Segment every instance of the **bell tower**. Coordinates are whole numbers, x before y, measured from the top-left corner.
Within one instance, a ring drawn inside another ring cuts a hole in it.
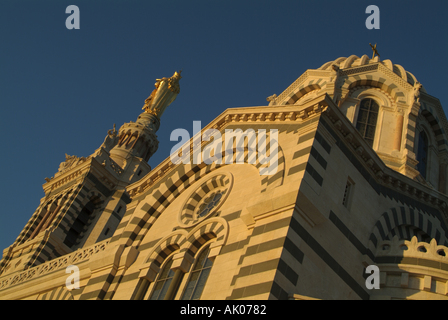
[[[157,151],[158,143],[156,133],[159,128],[161,115],[175,99],[180,91],[179,87],[180,73],[176,72],[173,76],[156,80],[155,89],[145,101],[142,112],[136,121],[123,124],[117,133],[115,127],[109,130],[103,144],[89,157],[81,157],[66,155],[54,176],[46,179],[43,187],[45,194],[38,207],[13,244],[3,251],[3,257],[0,261],[0,274],[10,274],[22,271],[84,247],[90,246],[111,237],[118,226],[126,210],[126,205],[131,201],[126,189],[128,185],[140,179],[152,170],[147,161]]]

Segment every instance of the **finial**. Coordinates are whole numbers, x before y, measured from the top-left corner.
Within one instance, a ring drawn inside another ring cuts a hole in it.
[[[176,98],[180,91],[179,81],[182,77],[181,76],[182,68],[180,71],[176,71],[172,77],[168,78],[156,79],[155,88],[149,97],[145,101],[145,103],[142,109],[147,113],[154,115],[160,119],[161,115],[165,110]]]

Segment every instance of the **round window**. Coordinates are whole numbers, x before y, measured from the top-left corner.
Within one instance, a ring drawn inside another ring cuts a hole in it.
[[[190,227],[211,216],[213,216],[218,213],[218,210],[224,202],[230,191],[232,183],[232,178],[230,174],[218,174],[209,179],[193,192],[189,197],[185,203],[179,217],[179,222],[181,227]]]

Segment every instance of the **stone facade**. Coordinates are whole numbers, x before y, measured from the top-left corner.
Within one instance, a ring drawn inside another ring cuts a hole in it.
[[[278,130],[278,142],[266,137],[268,153],[278,151],[276,173],[261,176],[262,161],[249,162],[252,150],[247,145],[242,149],[235,144],[222,151],[234,150],[234,161],[230,164],[219,163],[175,164],[168,158],[152,170],[146,162],[157,148],[156,132],[160,123],[157,116],[143,113],[135,123],[123,124],[118,133],[110,131],[103,145],[88,158],[68,157],[56,175],[44,185],[45,197],[15,242],[5,250],[0,265],[0,299],[11,299],[177,299],[448,299],[447,167],[447,121],[438,99],[430,96],[411,73],[390,61],[351,56],[330,61],[317,70],[308,70],[280,95],[269,97],[269,106],[228,109],[202,130],[214,129],[225,135],[225,129],[255,130]],[[365,268],[370,265],[377,265],[381,273],[380,290],[367,289]],[[80,269],[79,289],[66,288],[66,267],[74,265]],[[235,163],[239,150],[243,150],[244,164]],[[202,149],[212,142],[204,141]]]

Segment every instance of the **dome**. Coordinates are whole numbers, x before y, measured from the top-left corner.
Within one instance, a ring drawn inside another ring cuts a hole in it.
[[[332,65],[337,65],[340,69],[344,69],[354,67],[371,64],[380,63],[392,71],[397,75],[403,79],[408,83],[413,86],[417,81],[416,77],[411,73],[405,70],[402,66],[397,64],[393,64],[391,60],[378,61],[378,58],[370,59],[367,55],[363,55],[360,59],[357,55],[351,55],[349,58],[341,57],[333,61],[330,61],[321,66],[318,70],[332,70]],[[426,93],[426,90],[422,86],[422,91]]]

